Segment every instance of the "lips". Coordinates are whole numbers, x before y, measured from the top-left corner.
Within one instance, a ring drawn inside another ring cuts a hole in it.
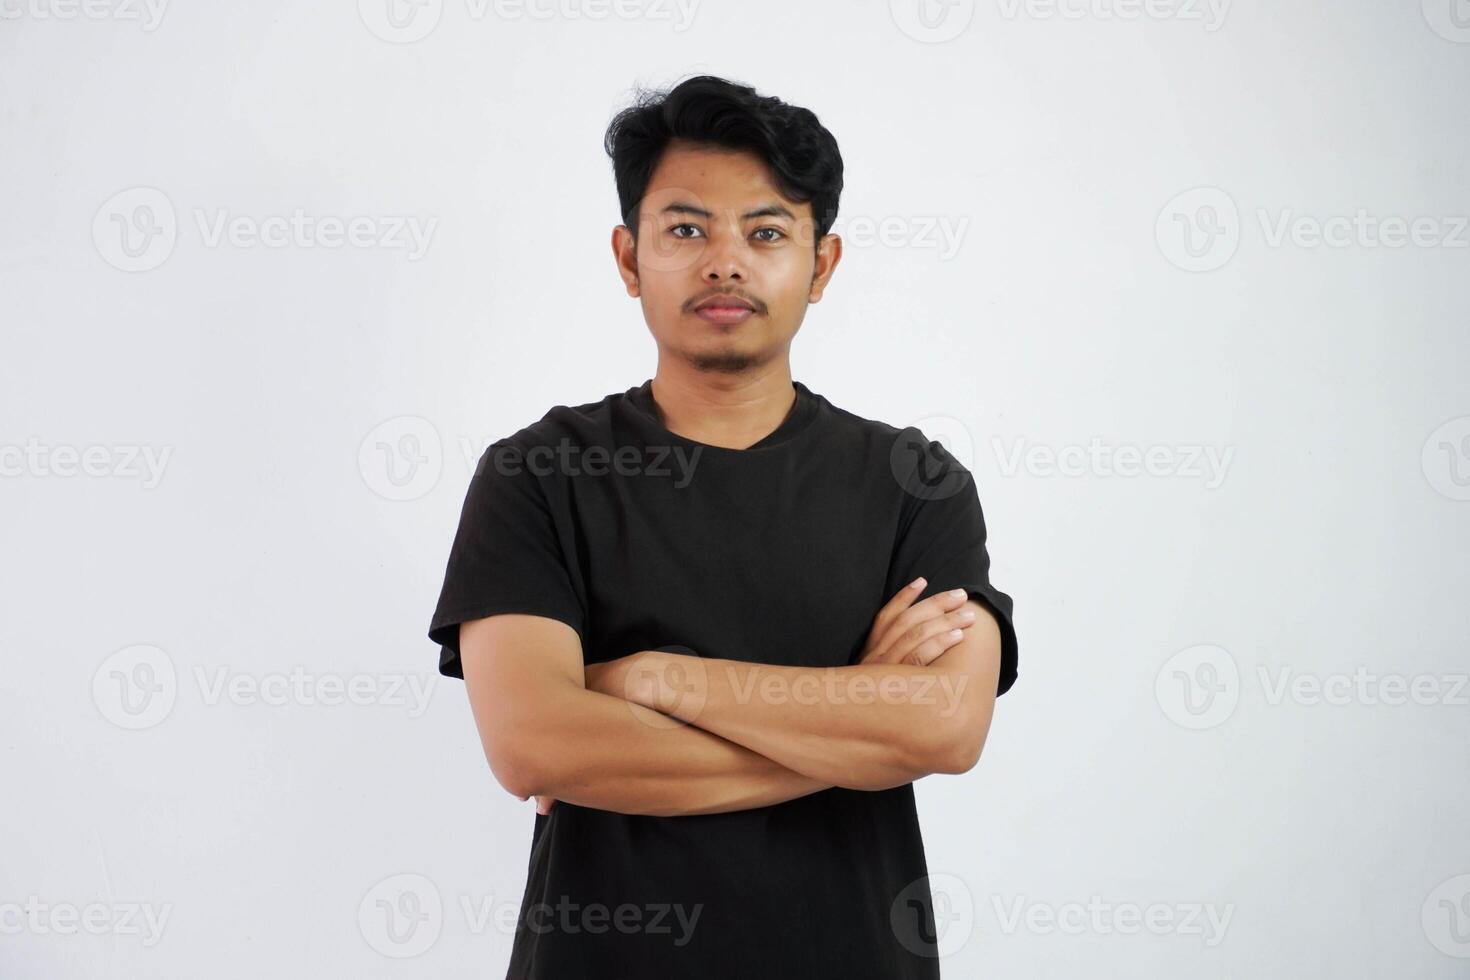
[[[723,326],[734,326],[742,323],[754,316],[754,312],[747,307],[707,306],[695,311],[695,315],[708,323]]]
[[[715,295],[702,300],[694,309],[694,314],[708,323],[724,326],[734,326],[742,323],[754,315],[755,311],[753,304],[742,298],[731,295]]]
[[[738,310],[753,311],[755,307],[747,301],[733,297],[713,297],[702,302],[695,308],[697,312],[712,310]]]

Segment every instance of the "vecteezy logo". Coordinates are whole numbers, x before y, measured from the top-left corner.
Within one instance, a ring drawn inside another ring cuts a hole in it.
[[[385,878],[369,889],[360,902],[358,913],[360,931],[370,947],[382,955],[394,958],[407,958],[422,954],[438,940],[443,924],[442,900],[434,883],[423,875],[404,873]]]
[[[693,649],[679,644],[670,644],[653,649],[684,655],[681,660],[655,666],[640,664],[629,669],[625,675],[623,698],[636,717],[653,727],[660,728],[682,727],[694,721],[707,703],[709,684],[705,663]],[[640,710],[651,699],[658,707],[654,711]]]
[[[890,924],[895,936],[904,947],[916,955],[932,958],[953,955],[967,943],[973,931],[975,920],[973,897],[965,882],[957,876],[948,874],[932,874],[908,884],[895,898],[890,907]]]
[[[119,192],[107,200],[94,215],[92,227],[93,242],[100,256],[113,267],[126,272],[147,271],[158,267],[170,256],[176,243],[178,230],[175,212],[170,200],[162,191],[151,187],[133,187]]]
[[[108,656],[94,672],[92,683],[93,702],[102,716],[122,729],[137,730],[153,727],[167,718],[174,706],[178,691],[177,674],[171,658],[160,648],[143,643],[121,649]]]
[[[1421,910],[1421,922],[1425,935],[1434,947],[1448,956],[1459,958],[1470,958],[1470,874],[1463,874],[1448,879],[1435,888],[1426,899]]]
[[[1425,19],[1433,31],[1448,40],[1458,43],[1470,43],[1470,0],[1422,0],[1422,7]]]
[[[428,420],[414,416],[400,416],[381,423],[366,435],[359,446],[359,467],[363,480],[371,490],[388,500],[403,501],[421,498],[436,486],[442,471],[442,446],[438,431]]]
[[[944,499],[962,490],[971,478],[970,470],[975,456],[973,438],[967,426],[960,420],[949,416],[929,416],[903,428],[895,439],[890,451],[890,465],[893,476],[905,492],[923,499]],[[926,433],[932,433],[936,438],[927,438]]]
[[[393,43],[410,43],[423,39],[436,28],[442,14],[443,0],[358,0],[359,16],[369,31],[380,39]]]
[[[1206,644],[1187,648],[1172,655],[1161,667],[1156,678],[1155,692],[1158,703],[1169,719],[1184,728],[1201,730],[1215,727],[1227,721],[1237,707],[1241,687],[1238,668],[1231,654],[1221,647]]]
[[[940,43],[954,39],[966,30],[973,19],[975,11],[975,0],[890,0],[890,13],[895,24],[906,36],[923,43]]]
[[[1434,489],[1447,498],[1460,501],[1470,500],[1470,415],[1446,421],[1431,433],[1422,447],[1421,466],[1427,480]]]
[[[1156,221],[1156,241],[1165,258],[1179,268],[1193,272],[1214,271],[1228,263],[1238,248],[1241,232],[1238,210],[1233,198],[1223,190],[1213,187],[1199,187],[1178,194],[1165,205]]]

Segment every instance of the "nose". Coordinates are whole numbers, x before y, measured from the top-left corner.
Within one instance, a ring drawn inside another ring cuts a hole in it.
[[[746,269],[745,244],[738,228],[733,230],[719,229],[712,233],[700,258],[702,278],[709,283],[717,283],[725,280],[739,282],[745,281],[747,274]]]

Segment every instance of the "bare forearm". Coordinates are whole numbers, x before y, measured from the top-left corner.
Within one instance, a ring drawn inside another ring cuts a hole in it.
[[[849,788],[872,790],[899,786],[931,773],[962,770],[953,753],[966,678],[934,667],[883,663],[826,668],[795,667],[688,656],[648,650],[642,667],[657,677],[675,677],[683,690],[657,683],[629,686],[637,701],[745,747],[813,779]]]
[[[517,751],[511,790],[520,796],[543,795],[574,804],[622,813],[667,816],[715,813],[772,805],[828,788],[832,785],[799,773],[748,748],[645,707],[611,695],[569,685],[539,702],[533,715],[516,724]]]

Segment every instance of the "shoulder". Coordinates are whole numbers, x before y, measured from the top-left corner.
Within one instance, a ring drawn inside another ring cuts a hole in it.
[[[567,451],[569,447],[578,449],[611,442],[613,406],[625,395],[618,391],[595,401],[554,405],[537,420],[490,442],[481,455],[479,469],[483,469],[491,459],[501,464],[523,460],[530,454],[544,455]]]
[[[968,471],[967,467],[946,447],[950,444],[966,444],[972,437],[956,419],[934,416],[901,425],[866,417],[850,410],[835,406],[823,399],[830,411],[833,433],[839,438],[863,444],[872,451],[880,451],[900,461],[919,455],[930,456],[934,465],[950,470]]]
[[[597,443],[610,431],[613,405],[624,393],[613,393],[595,401],[571,405],[558,404],[546,411],[540,419],[496,440],[492,445],[507,444],[525,450],[535,447],[553,447],[566,442],[583,445]]]
[[[901,504],[901,514],[909,515],[926,506],[968,506],[976,496],[974,476],[964,460],[973,458],[973,433],[959,420],[943,416],[931,416],[901,425],[873,418],[830,405],[832,443],[845,458],[859,459],[867,477],[882,473],[882,483]]]

